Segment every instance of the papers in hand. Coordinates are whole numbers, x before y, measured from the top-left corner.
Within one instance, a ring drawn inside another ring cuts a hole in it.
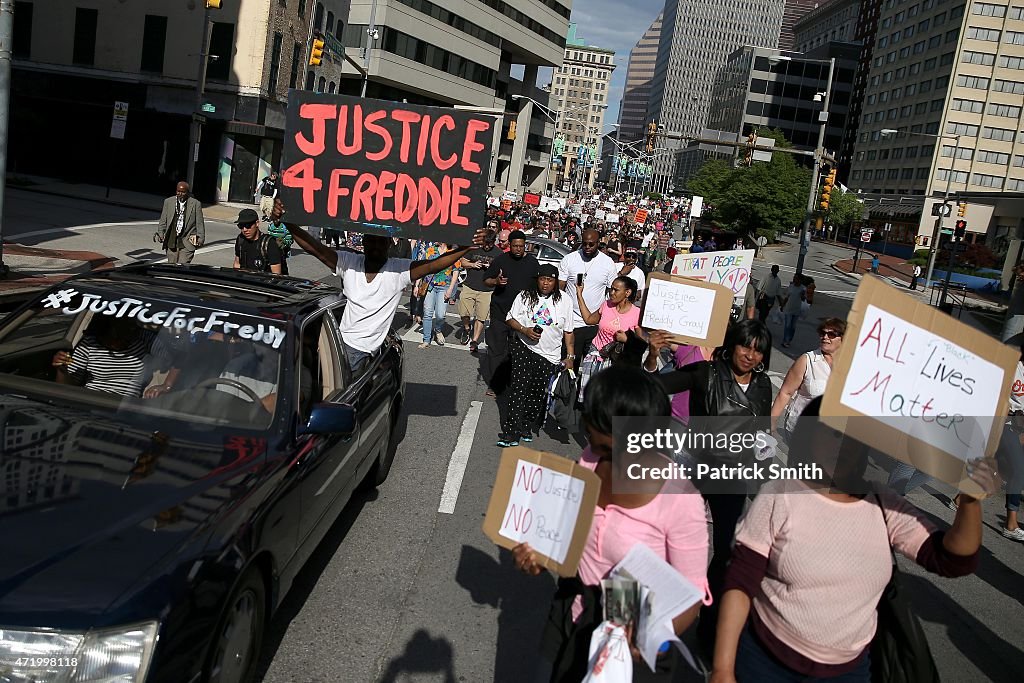
[[[636,543],[622,560],[609,574],[610,578],[634,579],[641,585],[641,607],[636,630],[636,644],[648,666],[654,671],[659,648],[663,642],[674,642],[693,669],[700,670],[689,651],[677,637],[672,624],[673,618],[704,599],[704,592],[684,577],[674,568],[643,543]]]
[[[761,441],[764,445],[764,447],[759,449],[755,454],[755,458],[759,461],[763,461],[775,457],[777,453],[778,440],[769,433],[767,432],[761,432]]]

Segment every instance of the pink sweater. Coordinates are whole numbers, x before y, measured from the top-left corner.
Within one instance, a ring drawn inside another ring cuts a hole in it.
[[[689,482],[670,480],[665,483],[660,494],[647,504],[638,508],[625,508],[610,504],[605,508],[595,507],[595,515],[578,569],[578,575],[583,584],[595,586],[619,563],[636,543],[644,543],[675,568],[686,578],[705,592],[705,604],[711,603],[706,575],[708,560],[708,535],[704,499]],[[598,459],[587,446],[580,458],[580,464],[592,470],[596,469]],[[578,619],[582,611],[582,601],[578,596],[573,606],[573,619]]]
[[[735,539],[738,552],[744,547],[768,559],[765,573],[751,601],[756,616],[770,636],[811,661],[827,665],[842,665],[857,659],[872,640],[876,626],[878,602],[891,575],[890,543],[901,554],[915,560],[935,527],[902,498],[887,491],[879,492],[888,522],[888,530],[874,496],[855,502],[837,502],[796,481],[772,481],[764,486],[737,527]]]

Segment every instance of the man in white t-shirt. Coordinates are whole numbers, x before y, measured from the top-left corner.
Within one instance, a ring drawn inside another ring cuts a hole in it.
[[[342,280],[347,303],[339,325],[343,345],[352,371],[356,372],[365,360],[381,346],[390,330],[403,291],[415,281],[441,271],[451,266],[472,248],[483,246],[486,229],[476,230],[472,246],[458,247],[434,259],[414,261],[387,256],[393,243],[389,237],[367,234],[362,237],[363,254],[330,249],[296,224],[284,224],[297,243],[334,271]],[[284,206],[277,199],[270,219],[276,223],[284,212]]]
[[[598,311],[606,297],[607,291],[619,272],[619,267],[610,257],[599,251],[600,234],[596,230],[588,229],[583,232],[580,249],[566,255],[559,264],[559,287],[564,291],[568,282],[578,284],[582,281],[583,297],[591,311]],[[576,297],[571,297],[574,311],[574,353],[577,358],[582,358],[597,333],[598,325],[586,325],[581,315]]]

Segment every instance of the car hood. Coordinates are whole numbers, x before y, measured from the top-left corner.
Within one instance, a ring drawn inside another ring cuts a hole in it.
[[[0,537],[6,541],[0,560],[0,625],[52,625],[55,614],[65,626],[68,618],[92,622],[128,590],[155,580],[188,559],[185,546],[202,544],[205,529],[239,503],[265,473],[267,440],[215,430],[182,429],[162,431],[155,421],[149,430],[70,407],[57,407],[27,399],[0,396],[0,465],[4,474],[0,498]]]

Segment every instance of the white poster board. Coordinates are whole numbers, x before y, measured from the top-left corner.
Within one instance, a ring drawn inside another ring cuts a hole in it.
[[[703,204],[703,197],[695,194],[692,198],[690,205],[690,218],[698,217],[698,219],[701,215]]]
[[[755,250],[730,250],[732,251],[710,252],[693,254],[687,253],[679,254],[673,259],[672,275],[692,278],[726,286],[733,292],[736,303],[741,304],[750,280],[750,276]]]
[[[642,327],[651,330],[662,330],[671,334],[679,342],[706,346],[718,346],[723,340],[730,316],[732,301],[732,291],[723,286],[651,272],[648,277],[640,323]]]
[[[607,215],[606,211],[601,209],[597,209],[594,213],[594,218],[598,220],[605,220]]]
[[[620,217],[619,213],[607,213],[604,220],[608,223],[619,223]]]

